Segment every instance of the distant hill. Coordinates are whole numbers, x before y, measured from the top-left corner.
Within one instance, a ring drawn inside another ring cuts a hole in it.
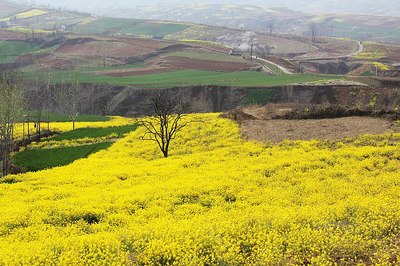
[[[234,28],[265,31],[269,31],[271,24],[274,32],[287,33],[299,35],[309,35],[311,25],[315,25],[318,36],[327,36],[356,38],[362,40],[368,40],[400,43],[400,17],[390,17],[366,15],[334,14],[335,13],[317,14],[308,14],[296,11],[286,8],[263,8],[252,5],[228,5],[206,4],[192,3],[194,4],[183,4],[173,7],[157,6],[159,7],[150,7],[146,6],[133,9],[128,9],[122,10],[116,9],[108,11],[114,16],[134,16],[138,18],[156,19],[175,20],[219,26],[224,26]]]
[[[80,1],[76,0],[65,1],[61,0],[36,0],[37,4],[46,4],[47,8],[52,7],[58,10],[57,6],[65,6],[71,10],[77,10],[110,17],[177,21],[249,30],[255,30],[268,32],[272,26],[273,32],[300,35],[309,35],[311,25],[315,25],[319,36],[356,38],[362,40],[400,43],[400,15],[398,11],[400,7],[400,1],[388,0],[379,1],[365,0],[344,1],[340,0],[288,0],[284,1],[271,0],[263,1],[255,0],[246,2],[241,0],[231,1],[212,1],[190,2],[185,0],[159,3],[139,0],[135,1],[124,1],[116,0],[112,2],[103,0]],[[165,36],[164,32],[152,34],[154,36]],[[177,30],[174,25],[172,30]]]
[[[0,17],[7,17],[12,15],[26,10],[28,8],[23,5],[14,4],[14,3],[3,0],[0,0]]]
[[[209,0],[204,0],[195,2],[187,0],[170,0],[166,4],[171,7],[175,5],[196,3],[211,4],[220,4],[224,5],[228,4],[241,5],[256,5],[262,7],[286,7],[298,11],[309,13],[314,13],[359,14],[390,16],[400,16],[400,1],[396,0],[354,0],[350,1],[346,0],[287,0],[283,1],[279,0],[219,0],[215,1]],[[117,0],[112,1],[104,0],[88,0],[84,1],[76,0],[38,0],[34,1],[26,0],[19,0],[19,2],[43,4],[49,4],[55,7],[66,7],[76,9],[82,9],[87,12],[89,7],[91,12],[96,11],[100,13],[108,14],[109,8],[118,6],[123,9],[131,7],[148,6],[159,6],[167,2],[163,1],[159,1],[131,0],[133,1]]]

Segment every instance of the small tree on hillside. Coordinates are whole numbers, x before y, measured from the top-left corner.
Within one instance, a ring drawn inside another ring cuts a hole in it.
[[[173,97],[169,91],[165,90],[161,90],[154,93],[150,100],[149,108],[152,114],[150,117],[141,119],[140,124],[144,127],[146,132],[143,137],[143,140],[155,141],[166,159],[169,155],[169,150],[172,140],[176,138],[177,134],[188,124],[182,120],[189,108],[189,103],[183,101],[182,99]]]
[[[23,103],[23,96],[20,75],[14,72],[4,72],[0,74],[0,159],[2,171],[0,175],[4,176],[9,173],[10,163],[10,154],[14,148],[14,127],[21,115]]]

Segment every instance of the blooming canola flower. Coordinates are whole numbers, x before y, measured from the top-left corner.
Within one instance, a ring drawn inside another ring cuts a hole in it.
[[[385,264],[400,262],[400,162],[400,134],[370,135],[343,141],[287,141],[274,145],[246,141],[241,138],[239,126],[232,121],[220,118],[218,114],[195,114],[185,118],[194,122],[188,124],[172,143],[170,157],[164,159],[155,143],[142,140],[143,128],[136,130],[107,149],[63,167],[13,176],[0,180],[0,265],[111,265],[279,265]]]

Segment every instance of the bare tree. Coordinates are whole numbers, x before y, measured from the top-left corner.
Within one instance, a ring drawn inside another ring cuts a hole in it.
[[[61,111],[63,113],[68,116],[72,123],[72,128],[75,129],[75,123],[77,118],[79,114],[78,107],[79,94],[80,90],[80,85],[78,80],[76,71],[74,71],[66,80],[65,77],[62,77],[60,87],[53,87],[53,96]]]
[[[310,26],[310,33],[313,45],[314,44],[316,43],[316,40],[318,32],[317,25],[315,23],[311,23]]]
[[[274,23],[272,20],[268,25],[269,34],[271,37],[274,29]]]
[[[108,115],[110,110],[110,106],[109,97],[107,96],[102,96],[98,101],[100,112],[102,116],[106,116]]]
[[[48,91],[49,83],[47,83],[47,87],[40,81],[39,77],[40,69],[37,68],[35,74],[36,72],[36,79],[34,79],[30,86],[30,89],[26,91],[25,96],[26,101],[28,105],[26,109],[29,109],[32,116],[36,131],[36,135],[38,140],[40,141],[42,133],[42,128],[41,130],[42,123],[45,119],[45,112],[49,107],[50,95],[49,97]],[[48,127],[49,130],[49,124]]]
[[[257,56],[261,57],[265,57],[271,54],[271,47],[267,45],[259,44],[257,46],[256,44],[255,50],[257,54]]]
[[[21,78],[19,74],[15,72],[4,72],[0,74],[0,158],[2,171],[0,175],[4,176],[9,173],[10,163],[10,154],[14,148],[14,128],[16,123],[21,116],[23,103],[23,98],[21,82]]]
[[[155,141],[166,159],[169,154],[170,143],[175,139],[177,135],[188,123],[183,121],[182,120],[189,108],[189,104],[178,97],[173,97],[170,91],[164,90],[159,90],[151,97],[149,106],[153,115],[149,117],[141,119],[140,124],[144,127],[146,132],[143,137],[143,140]]]

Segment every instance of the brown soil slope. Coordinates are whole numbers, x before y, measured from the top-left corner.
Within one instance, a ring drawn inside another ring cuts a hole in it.
[[[170,45],[169,43],[161,42],[148,39],[120,39],[104,40],[89,38],[75,38],[67,41],[56,50],[56,53],[67,55],[84,56],[91,56],[114,57],[133,57],[142,55],[147,54],[166,47]]]
[[[249,139],[265,142],[272,142],[277,143],[286,140],[311,140],[315,139],[326,140],[340,140],[366,134],[381,134],[391,132],[393,132],[390,123],[386,120],[381,118],[361,117],[348,117],[344,118],[307,120],[247,120],[242,123],[242,133]]]

